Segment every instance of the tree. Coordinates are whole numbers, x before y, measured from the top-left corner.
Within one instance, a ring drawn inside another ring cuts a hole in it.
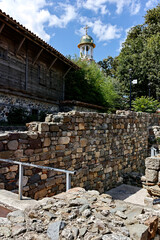
[[[108,76],[115,77],[116,73],[117,65],[118,67],[118,62],[116,57],[114,58],[110,56],[107,56],[109,57],[103,60],[98,62],[98,63],[100,66],[105,75]]]
[[[119,98],[118,94],[116,90],[116,84],[114,79],[110,77],[106,77],[99,67],[94,61],[90,62],[86,61],[82,61],[76,58],[71,61],[74,61],[80,68],[80,69],[76,71],[72,71],[66,76],[65,93],[66,99],[71,100],[76,100],[84,102],[98,105],[106,107],[109,111],[114,111],[118,106]]]
[[[138,79],[138,84],[133,86],[132,91],[133,98],[139,97],[143,95],[144,96],[151,96],[157,99],[160,99],[160,38],[160,4],[157,7],[147,11],[145,17],[145,21],[143,25],[138,25],[132,28],[129,32],[127,38],[122,47],[122,49],[117,59],[118,62],[117,73],[116,75],[120,81],[124,83],[125,88],[126,92],[129,92],[129,87],[130,79]]]

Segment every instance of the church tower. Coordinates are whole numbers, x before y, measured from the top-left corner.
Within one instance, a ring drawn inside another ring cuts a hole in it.
[[[92,37],[88,35],[88,28],[90,28],[86,25],[87,26],[83,28],[86,30],[86,34],[83,36],[82,37],[79,44],[78,43],[78,47],[80,50],[80,58],[83,60],[91,60],[92,62],[93,58],[93,49],[94,49],[96,45],[94,44],[93,39]]]

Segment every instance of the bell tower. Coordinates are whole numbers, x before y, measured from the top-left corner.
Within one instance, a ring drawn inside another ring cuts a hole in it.
[[[86,25],[84,28],[86,32],[84,36],[82,36],[82,37],[79,44],[78,43],[78,47],[80,50],[80,58],[83,60],[91,60],[92,62],[93,58],[93,49],[94,49],[96,45],[94,44],[93,39],[92,37],[88,35],[88,28],[90,28]]]

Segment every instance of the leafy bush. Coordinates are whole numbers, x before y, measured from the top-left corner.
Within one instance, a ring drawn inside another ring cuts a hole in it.
[[[80,69],[76,71],[72,71],[66,76],[65,93],[66,99],[71,100],[75,100],[93,104],[100,105],[105,107],[109,110],[107,111],[111,111],[115,110],[115,109],[118,104],[119,96],[116,90],[117,85],[116,79],[115,79],[111,77],[106,77],[104,73],[103,73],[98,65],[94,61],[90,62],[86,61],[81,61],[80,59],[76,58],[71,61],[74,61],[80,68]]]
[[[136,100],[132,101],[132,106],[134,111],[138,112],[142,112],[155,113],[158,108],[160,107],[160,103],[158,101],[151,97],[147,97],[143,96],[139,98],[136,98]]]

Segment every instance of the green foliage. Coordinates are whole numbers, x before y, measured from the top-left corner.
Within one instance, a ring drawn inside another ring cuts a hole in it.
[[[157,137],[156,140],[159,145],[160,143],[160,137]]]
[[[102,70],[106,76],[108,76],[115,77],[116,73],[116,71],[118,64],[117,57],[114,58],[110,56],[107,56],[109,57],[103,60],[104,61],[99,61],[98,63],[102,69]]]
[[[158,108],[160,107],[160,103],[156,100],[151,97],[147,97],[143,96],[140,98],[136,98],[136,100],[132,101],[132,106],[134,111],[138,112],[142,112],[155,113]]]
[[[86,61],[82,61],[76,58],[71,61],[74,61],[80,68],[79,70],[71,72],[67,75],[65,87],[66,87],[66,94],[65,92],[66,99],[71,100],[75,100],[93,104],[100,105],[106,107],[109,111],[113,111],[118,105],[118,101],[119,97],[117,92],[116,89],[116,84],[114,79],[110,77],[107,78],[96,63],[94,61],[90,62]]]
[[[160,143],[160,137],[157,137],[156,140],[159,145]]]
[[[127,38],[122,47],[122,49],[118,57],[117,77],[118,77],[120,81],[124,83],[125,88],[126,92],[129,92],[129,81],[130,77],[138,80],[138,84],[133,86],[132,87],[132,94],[133,98],[142,96],[151,96],[157,99],[160,99],[160,37],[160,4],[156,8],[149,10],[145,16],[145,23],[142,25],[138,25],[132,28],[129,32]],[[132,69],[132,73],[130,75],[129,69]]]

